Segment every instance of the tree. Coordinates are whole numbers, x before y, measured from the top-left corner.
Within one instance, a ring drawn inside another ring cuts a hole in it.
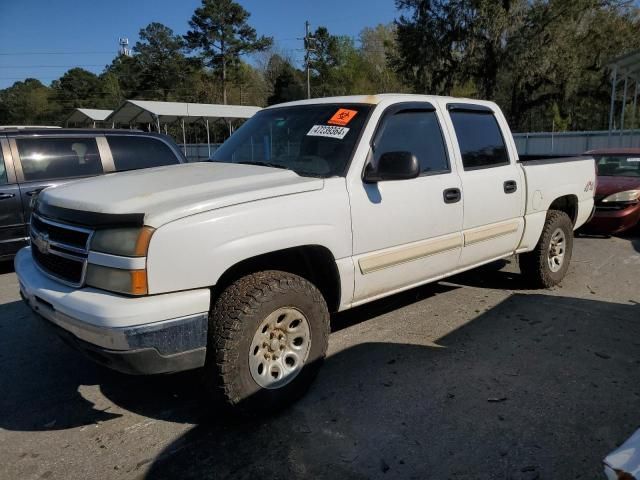
[[[396,6],[402,13],[395,23],[397,31],[398,45],[398,54],[392,58],[392,65],[418,93],[449,94],[454,85],[462,79],[463,53],[463,43],[468,33],[468,0],[396,0]]]
[[[193,63],[188,61],[184,54],[185,42],[183,38],[174,34],[173,30],[161,23],[153,22],[139,32],[140,40],[134,47],[135,58],[140,70],[140,78],[139,87],[147,93],[158,92],[162,101],[168,101],[171,91],[183,83],[189,72]]]
[[[273,91],[266,102],[271,105],[305,98],[305,88],[303,83],[302,72],[295,69],[290,63],[284,62],[279,66],[273,85]],[[274,59],[274,64],[282,59],[278,58]]]
[[[357,76],[360,75],[359,66],[361,59],[352,39],[347,36],[331,35],[326,27],[319,26],[313,34],[313,49],[310,56],[312,78],[311,80],[314,96],[344,95],[352,93]]]
[[[0,124],[18,124],[20,125],[47,124],[51,122],[51,107],[49,100],[51,93],[50,89],[44,85],[37,79],[28,78],[23,81],[16,82],[10,87],[0,91]]]
[[[93,73],[81,68],[72,68],[66,72],[58,79],[53,81],[51,87],[52,93],[51,100],[53,100],[52,105],[56,111],[55,115],[60,122],[75,108],[87,107],[88,108],[99,108],[102,100],[102,83],[99,77]]]
[[[371,93],[396,92],[403,92],[406,88],[396,73],[389,64],[389,59],[397,57],[397,34],[395,24],[380,24],[374,27],[365,27],[359,34],[360,44],[359,52],[362,59],[362,67],[361,79],[366,81],[370,85]]]
[[[232,86],[229,90],[228,95],[232,103],[240,105],[253,105],[262,106],[266,105],[269,92],[269,87],[266,82],[260,71],[247,63],[240,61],[235,69],[233,69],[229,78]]]
[[[245,54],[265,50],[272,44],[272,38],[263,36],[258,37],[254,28],[247,23],[250,14],[240,5],[232,0],[202,0],[202,6],[196,9],[189,23],[191,28],[184,37],[190,47],[200,53],[207,66],[219,75],[222,83],[223,103],[227,104],[227,68],[237,66],[241,56]]]
[[[100,75],[101,88],[102,99],[101,97],[100,107],[107,109],[115,109],[125,98],[118,77],[114,74],[108,71],[106,71]]]
[[[140,64],[135,56],[118,55],[110,64],[106,66],[102,76],[108,75],[117,79],[119,90],[122,96],[122,99],[127,98],[133,99],[138,97],[143,87],[141,85],[142,73]]]
[[[515,130],[550,129],[556,122],[567,128],[595,129],[604,127],[603,111],[606,115],[609,90],[607,61],[625,52],[640,48],[640,38],[637,34],[640,24],[639,10],[626,0],[574,0],[570,2],[538,0],[395,0],[402,14],[397,21],[398,51],[391,59],[394,69],[420,93],[460,94],[498,101]]]

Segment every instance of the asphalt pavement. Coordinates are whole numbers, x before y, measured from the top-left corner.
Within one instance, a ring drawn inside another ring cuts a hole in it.
[[[519,275],[516,260],[501,262],[333,316],[329,355],[315,384],[301,401],[274,417],[250,420],[230,417],[205,398],[197,372],[155,377],[130,377],[99,367],[61,342],[20,301],[16,277],[9,264],[0,267],[0,479],[259,478],[318,478],[513,479],[602,479],[601,459],[640,427],[640,238],[576,238],[573,263],[563,285],[549,290],[531,290]]]

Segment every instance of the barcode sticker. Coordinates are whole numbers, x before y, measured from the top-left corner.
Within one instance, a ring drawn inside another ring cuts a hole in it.
[[[349,131],[349,128],[338,126],[318,125],[314,125],[307,134],[307,136],[315,136],[331,138],[339,139],[343,139]]]

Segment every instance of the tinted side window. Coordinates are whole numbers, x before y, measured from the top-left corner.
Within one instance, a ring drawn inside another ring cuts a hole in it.
[[[493,114],[488,112],[453,111],[450,114],[462,155],[462,159],[465,170],[490,167],[508,164],[509,160],[505,144],[498,124]]]
[[[2,151],[2,147],[0,145],[0,185],[3,185],[8,183],[7,173]]]
[[[95,138],[17,138],[16,140],[25,181],[32,181],[95,175],[102,173],[102,166]]]
[[[384,121],[382,133],[376,143],[374,161],[375,165],[383,153],[398,151],[408,151],[414,154],[419,161],[421,174],[448,172],[449,164],[440,126],[435,111],[412,111],[410,112],[401,112],[387,117]]]
[[[165,143],[160,140],[153,138],[138,136],[109,136],[108,134],[107,139],[112,155],[116,171],[118,171],[146,168],[180,163],[176,155]]]

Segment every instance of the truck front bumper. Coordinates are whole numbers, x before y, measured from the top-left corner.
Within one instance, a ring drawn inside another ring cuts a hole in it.
[[[139,297],[126,297],[91,288],[74,289],[55,281],[41,272],[33,261],[29,246],[19,252],[15,259],[15,270],[19,279],[21,296],[31,309],[49,325],[68,343],[84,352],[95,361],[113,369],[130,374],[146,374],[169,373],[201,367],[205,362],[210,294],[208,288],[167,294]]]

